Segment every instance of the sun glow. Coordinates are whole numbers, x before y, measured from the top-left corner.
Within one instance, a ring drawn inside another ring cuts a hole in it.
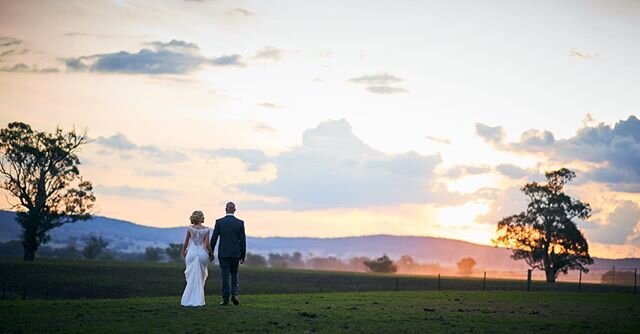
[[[488,210],[488,204],[483,202],[476,201],[472,201],[459,206],[441,208],[438,213],[438,221],[441,225],[449,227],[467,227],[475,225],[475,220],[478,215],[485,214]]]

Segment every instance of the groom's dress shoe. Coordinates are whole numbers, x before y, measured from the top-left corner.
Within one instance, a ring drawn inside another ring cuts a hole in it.
[[[233,296],[232,295],[231,300],[234,305],[239,305],[240,303],[238,298],[236,297],[238,296]]]
[[[227,301],[223,301],[218,304],[220,305],[229,305],[229,302]]]

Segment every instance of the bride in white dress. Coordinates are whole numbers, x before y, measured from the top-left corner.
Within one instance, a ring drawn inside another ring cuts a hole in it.
[[[208,275],[208,265],[212,252],[209,240],[209,229],[204,226],[204,214],[200,211],[194,211],[190,218],[192,225],[187,228],[186,236],[183,249],[183,255],[185,258],[186,268],[185,272],[186,280],[186,286],[182,296],[181,303],[182,306],[205,306],[204,284]]]

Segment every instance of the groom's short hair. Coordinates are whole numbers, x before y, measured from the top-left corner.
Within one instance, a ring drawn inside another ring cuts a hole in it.
[[[226,205],[226,209],[225,207],[226,212],[231,212],[231,213],[235,212],[236,208],[234,203],[232,202],[228,202]]]

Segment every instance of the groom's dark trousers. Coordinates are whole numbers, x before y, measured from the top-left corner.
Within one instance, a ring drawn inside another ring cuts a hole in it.
[[[220,269],[222,277],[222,296],[224,300],[229,300],[230,296],[238,296],[238,270],[240,258],[227,258],[219,258]],[[231,289],[229,289],[229,278],[231,278]]]
[[[222,277],[222,296],[224,301],[228,301],[231,296],[238,296],[238,273],[239,261],[245,258],[246,252],[246,238],[244,226],[245,222],[228,213],[225,217],[216,220],[210,243],[213,251],[219,238],[218,258]],[[229,278],[231,278],[231,289],[229,286]]]

